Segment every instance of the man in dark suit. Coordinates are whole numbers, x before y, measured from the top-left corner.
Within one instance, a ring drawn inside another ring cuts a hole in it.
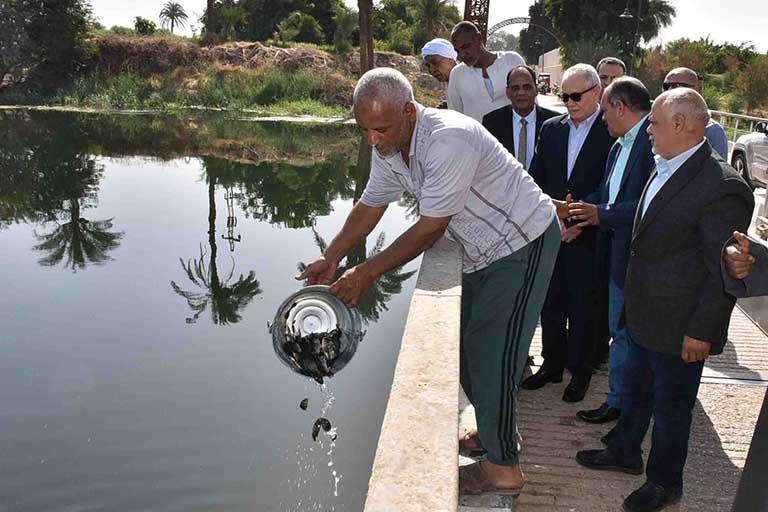
[[[733,169],[715,154],[704,136],[709,116],[705,101],[695,90],[682,88],[665,92],[656,99],[651,110],[649,132],[656,157],[656,167],[640,200],[635,219],[624,292],[625,304],[624,316],[628,332],[628,352],[625,364],[621,416],[606,449],[580,451],[575,459],[588,468],[639,474],[643,472],[641,445],[652,415],[654,419],[652,443],[647,465],[647,481],[624,500],[624,511],[648,512],[660,509],[679,500],[683,491],[683,476],[692,416],[705,358],[722,352],[735,299],[724,292],[720,266],[722,246],[734,230],[746,230],[755,203],[750,188]]]
[[[594,343],[595,257],[596,227],[580,228],[574,225],[565,232],[553,274],[541,316],[544,363],[540,369],[521,384],[524,389],[537,389],[551,382],[561,382],[564,367],[569,369],[572,378],[563,395],[563,401],[574,402],[582,400],[588,388],[592,373],[591,360]],[[551,118],[542,125],[537,150],[529,172],[542,190],[552,198],[558,210],[558,215],[569,227],[567,201],[586,197],[597,189],[603,177],[608,153],[615,140],[608,132],[599,108],[601,89],[598,75],[594,67],[584,64],[577,64],[564,72],[561,97],[568,110],[568,114]]]
[[[763,242],[736,231],[726,245],[723,251],[722,273],[726,291],[737,298],[768,295],[768,248]],[[768,479],[768,391],[767,391],[758,417],[744,468],[731,512],[768,512],[768,488],[765,484]]]
[[[611,83],[604,92],[601,101],[603,116],[610,134],[619,138],[611,150],[606,167],[606,175],[599,189],[579,202],[570,203],[569,210],[572,218],[579,221],[578,227],[598,226],[600,230],[598,241],[598,273],[602,275],[598,282],[608,282],[609,323],[612,340],[610,348],[609,369],[610,392],[606,401],[597,409],[577,412],[577,417],[589,423],[604,423],[618,419],[620,410],[621,378],[627,350],[626,327],[618,327],[623,306],[623,291],[631,240],[634,215],[642,192],[655,165],[650,141],[646,132],[651,104],[649,92],[639,80],[629,77],[620,77]]]
[[[529,169],[534,155],[536,144],[543,122],[560,114],[536,104],[537,91],[536,84],[536,72],[528,66],[519,66],[514,68],[508,73],[506,94],[512,104],[500,108],[485,115],[482,123],[510,153],[518,159],[525,169]]]

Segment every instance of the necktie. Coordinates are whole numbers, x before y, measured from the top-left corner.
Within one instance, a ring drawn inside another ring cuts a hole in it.
[[[523,168],[527,170],[527,125],[528,121],[524,118],[520,118],[521,126],[519,135],[518,158],[523,167]]]

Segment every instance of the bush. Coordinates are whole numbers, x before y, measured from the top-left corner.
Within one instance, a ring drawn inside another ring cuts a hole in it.
[[[127,37],[135,37],[139,34],[133,29],[127,27],[119,26],[112,26],[108,32],[112,34]]]
[[[145,36],[149,36],[154,34],[157,28],[154,22],[141,17],[135,17],[135,31],[140,35]]]
[[[316,19],[312,15],[294,11],[278,25],[281,36],[284,40],[288,40],[301,42],[318,43],[324,42],[324,37],[322,28]]]
[[[352,47],[350,41],[352,34],[358,27],[358,14],[345,8],[338,8],[334,20],[336,24],[336,29],[334,35],[334,46],[337,53],[343,54],[349,52]]]
[[[386,41],[390,50],[405,55],[411,55],[413,52],[414,29],[410,28],[401,20],[394,20],[389,26],[389,34]]]
[[[768,55],[756,58],[741,72],[736,80],[736,89],[740,96],[744,99],[747,108],[754,109],[764,106],[768,106]]]

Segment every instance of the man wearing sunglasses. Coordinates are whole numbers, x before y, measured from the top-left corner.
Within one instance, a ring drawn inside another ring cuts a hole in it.
[[[664,80],[662,86],[663,90],[666,91],[678,88],[690,88],[702,95],[703,86],[703,82],[695,71],[688,68],[680,67],[669,71]],[[728,157],[728,139],[722,126],[711,118],[706,127],[705,136],[709,143],[722,158],[727,161]]]
[[[518,159],[525,169],[529,169],[534,156],[536,144],[543,122],[560,114],[535,104],[538,93],[536,86],[536,72],[528,66],[518,66],[510,71],[507,77],[507,96],[511,103],[484,116],[483,124],[510,153]]]
[[[572,378],[563,395],[563,401],[574,402],[582,400],[589,386],[592,373],[592,357],[594,346],[596,228],[591,226],[583,229],[573,225],[565,234],[559,253],[541,316],[544,363],[540,369],[521,384],[524,389],[538,389],[551,382],[562,382],[564,368],[570,371]],[[578,63],[564,72],[561,98],[569,113],[547,120],[542,126],[530,173],[543,191],[555,201],[560,218],[570,225],[567,201],[582,199],[597,189],[603,177],[608,154],[615,140],[609,133],[599,108],[601,89],[598,73],[593,66]]]

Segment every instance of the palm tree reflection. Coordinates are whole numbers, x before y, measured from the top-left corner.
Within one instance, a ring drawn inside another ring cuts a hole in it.
[[[388,310],[387,305],[392,296],[401,292],[403,283],[416,273],[415,271],[403,272],[401,266],[381,275],[362,295],[357,306],[362,318],[368,323],[378,321],[381,311]],[[381,232],[378,236],[374,245],[369,252],[366,252],[365,240],[352,249],[342,264],[338,268],[334,279],[338,278],[347,270],[378,254],[383,248],[385,241],[385,233]],[[323,254],[327,247],[327,243],[312,226],[315,243]],[[298,265],[299,271],[303,271],[306,266],[303,262]]]
[[[49,233],[39,234],[35,231],[35,238],[41,242],[32,248],[48,254],[38,261],[42,266],[54,266],[60,264],[66,256],[65,266],[75,272],[79,269],[84,269],[87,264],[99,265],[112,260],[107,252],[119,246],[124,232],[109,231],[113,227],[112,218],[98,221],[91,221],[80,217],[80,206],[77,198],[70,201],[69,214],[69,221],[59,225]]]
[[[250,271],[247,275],[241,274],[234,282],[235,262],[232,257],[232,266],[226,278],[222,280],[219,274],[217,264],[217,250],[215,228],[216,211],[215,200],[215,179],[208,176],[209,216],[208,240],[210,249],[209,258],[206,265],[206,252],[201,245],[199,259],[179,260],[188,279],[198,289],[194,291],[183,290],[175,281],[171,281],[171,286],[175,293],[183,297],[194,314],[187,319],[187,323],[195,323],[200,316],[210,306],[212,320],[214,324],[221,325],[240,322],[241,312],[251,301],[254,297],[262,292],[254,271]]]

